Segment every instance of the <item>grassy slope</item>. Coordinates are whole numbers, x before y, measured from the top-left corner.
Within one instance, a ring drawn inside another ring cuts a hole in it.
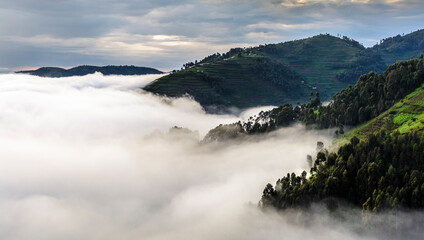
[[[340,146],[340,145],[348,142],[351,137],[355,136],[362,140],[372,133],[377,133],[383,129],[387,130],[392,133],[398,130],[400,134],[412,131],[420,131],[424,130],[424,84],[413,92],[406,96],[405,98],[398,102],[389,109],[375,118],[350,130],[344,137],[336,140],[335,144]]]

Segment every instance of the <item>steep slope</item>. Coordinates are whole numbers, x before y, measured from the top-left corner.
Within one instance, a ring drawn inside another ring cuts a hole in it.
[[[422,55],[419,59],[411,60],[394,64],[387,69],[383,76],[369,75],[365,78],[360,79],[355,87],[359,87],[359,96],[368,96],[372,107],[373,98],[380,98],[379,102],[381,114],[349,132],[337,152],[330,153],[322,148],[318,153],[313,164],[312,159],[309,179],[305,170],[299,177],[293,173],[278,179],[275,185],[267,184],[260,202],[263,207],[274,207],[278,209],[297,207],[306,208],[315,202],[325,201],[330,208],[337,208],[337,198],[360,207],[367,211],[377,212],[386,209],[411,208],[421,210],[424,206],[424,90],[424,59]],[[352,95],[355,91],[352,87],[336,95],[340,101],[348,103],[352,102]],[[394,102],[385,112],[383,105]],[[417,83],[421,83],[420,88],[412,89]],[[399,91],[391,91],[403,89],[406,95]],[[333,109],[332,103],[327,107]]]
[[[21,73],[39,76],[46,77],[58,77],[81,76],[97,72],[100,72],[105,75],[133,75],[156,74],[160,74],[164,72],[151,68],[146,67],[126,66],[103,66],[101,67],[97,66],[93,66],[83,65],[85,66],[80,66],[69,69],[65,69],[56,67],[43,67],[36,70],[26,71],[20,71],[16,73]]]
[[[388,65],[406,57],[417,57],[424,52],[424,46],[420,43],[424,39],[421,30],[401,37],[395,41],[387,40],[371,48],[365,48],[356,41],[346,37],[340,38],[325,34],[305,39],[276,44],[272,44],[249,48],[235,48],[224,54],[214,54],[198,62],[184,64],[185,69],[157,80],[144,88],[154,93],[172,96],[179,96],[186,93],[190,94],[204,106],[213,105],[247,107],[260,105],[302,102],[308,101],[310,92],[319,92],[322,100],[327,100],[336,93],[350,84],[354,84],[360,75],[372,71],[382,73]],[[276,69],[280,65],[284,73],[291,75],[296,74],[300,77],[278,76],[276,77],[284,80],[284,85],[268,84],[274,82],[267,76],[257,74],[258,68],[262,68],[262,72],[268,71],[265,65],[255,67],[256,71],[251,71],[256,58],[263,58],[273,63],[272,69]],[[229,91],[220,92],[219,88],[206,88],[208,81],[215,82]],[[193,72],[204,73],[208,78],[197,77]],[[256,98],[249,98],[257,92]]]

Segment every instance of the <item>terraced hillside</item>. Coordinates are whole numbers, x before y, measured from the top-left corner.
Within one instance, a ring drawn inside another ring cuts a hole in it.
[[[346,82],[339,81],[336,76],[344,71],[357,60],[357,55],[365,48],[357,42],[347,39],[342,39],[328,35],[319,35],[314,37],[302,40],[294,41],[273,45],[261,46],[253,51],[255,54],[262,55],[278,60],[286,64],[305,78],[305,83],[304,88],[310,91],[316,91],[320,92],[321,96],[325,98],[331,97],[334,93],[347,86]],[[353,80],[347,83],[354,83]]]
[[[303,102],[307,102],[311,92],[319,92],[322,100],[326,100],[343,88],[354,84],[360,75],[372,71],[382,73],[388,65],[404,58],[417,57],[424,51],[424,47],[420,42],[424,37],[423,30],[392,40],[386,40],[372,48],[365,48],[356,41],[346,37],[340,38],[325,34],[305,39],[276,44],[272,44],[249,48],[235,48],[224,54],[214,54],[198,62],[185,64],[185,69],[159,79],[144,88],[145,90],[162,95],[175,96],[180,96],[187,93],[192,96],[203,105],[234,106],[242,108],[261,105]],[[265,64],[259,65],[254,62],[258,59],[267,59],[261,61],[270,63],[271,67]],[[286,73],[290,76],[280,76]],[[265,74],[270,70],[272,74]],[[277,82],[285,84],[275,84]]]
[[[144,89],[160,94],[171,96],[180,96],[187,93],[194,97],[198,102],[205,106],[212,105],[219,105],[228,106],[232,105],[243,108],[259,105],[272,105],[290,101],[294,99],[303,99],[306,95],[303,89],[302,81],[305,82],[301,76],[283,64],[266,58],[255,55],[244,55],[234,56],[228,59],[200,64],[195,67],[163,77],[149,85]]]

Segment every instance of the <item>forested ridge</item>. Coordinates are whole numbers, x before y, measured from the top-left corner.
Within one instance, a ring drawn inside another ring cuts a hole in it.
[[[293,173],[278,179],[275,186],[268,184],[264,190],[260,203],[262,207],[274,207],[278,209],[297,207],[306,207],[315,202],[325,201],[331,208],[338,204],[334,199],[340,199],[361,207],[365,210],[376,212],[386,209],[409,208],[424,208],[424,129],[415,127],[417,118],[412,120],[413,124],[408,127],[401,133],[397,129],[387,125],[379,125],[379,133],[370,132],[361,141],[354,134],[349,143],[341,146],[337,152],[330,153],[324,149],[320,149],[313,162],[309,156],[311,167],[308,179],[305,171],[299,176]],[[424,113],[421,107],[422,93],[422,89],[418,88],[424,83],[424,60],[422,55],[420,58],[394,64],[389,67],[383,75],[372,73],[362,76],[354,87],[346,89],[335,95],[332,102],[327,106],[315,106],[312,102],[300,108],[298,119],[304,123],[311,124],[319,128],[335,127],[339,124],[350,124],[354,126],[377,116],[398,102],[410,104],[408,107],[404,106],[391,114],[409,114],[410,108],[414,108],[419,116]],[[408,99],[403,98],[409,94]]]

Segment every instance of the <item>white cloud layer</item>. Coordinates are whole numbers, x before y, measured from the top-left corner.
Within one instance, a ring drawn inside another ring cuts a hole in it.
[[[0,239],[18,240],[81,239],[164,239],[288,239],[292,238],[349,239],[371,238],[383,234],[379,226],[376,232],[359,233],[357,223],[359,215],[348,212],[340,213],[347,220],[341,223],[319,207],[316,214],[307,215],[307,224],[301,220],[305,214],[298,212],[287,212],[283,215],[272,212],[267,213],[258,210],[256,206],[265,185],[290,172],[300,173],[306,166],[305,155],[313,152],[317,140],[322,140],[328,145],[331,139],[326,132],[306,131],[300,126],[290,127],[267,136],[242,143],[199,145],[199,135],[182,131],[168,133],[168,129],[176,125],[190,128],[199,132],[200,136],[219,123],[235,122],[262,109],[252,109],[242,113],[238,116],[206,114],[197,103],[189,99],[168,99],[150,95],[137,89],[158,76],[104,76],[96,74],[86,76],[55,79],[13,74],[0,75],[0,202]]]

